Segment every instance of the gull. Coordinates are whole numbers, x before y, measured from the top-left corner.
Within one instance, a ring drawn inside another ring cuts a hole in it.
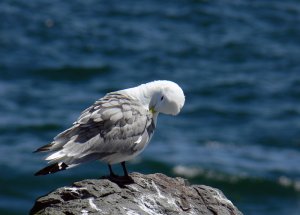
[[[99,160],[107,164],[110,172],[110,177],[118,177],[113,171],[111,165],[121,163],[124,174],[124,177],[129,177],[125,162],[135,157],[143,151],[148,144],[155,130],[159,113],[173,115],[177,115],[183,107],[185,101],[185,97],[182,89],[175,83],[171,81],[162,80],[151,82],[134,87],[109,93],[95,102],[93,105],[84,110],[71,127],[56,136],[52,142],[37,149],[35,152],[45,152],[52,153],[44,159],[51,165],[49,165],[35,173],[36,176],[49,174],[68,169],[89,161]]]

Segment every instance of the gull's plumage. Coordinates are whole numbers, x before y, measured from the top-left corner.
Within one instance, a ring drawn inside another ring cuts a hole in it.
[[[150,140],[156,127],[158,112],[175,115],[179,113],[184,104],[185,98],[182,90],[176,83],[169,81],[155,81],[135,87],[110,93],[98,100],[91,106],[82,112],[78,119],[74,122],[72,127],[59,134],[55,137],[53,142],[36,150],[36,152],[53,152],[45,159],[51,164],[36,173],[36,175],[44,175],[67,169],[88,161],[96,160],[100,160],[108,164],[110,169],[110,173],[113,174],[110,164],[122,163],[123,169],[126,176],[127,172],[125,165],[125,161],[129,160],[136,156],[146,147]]]

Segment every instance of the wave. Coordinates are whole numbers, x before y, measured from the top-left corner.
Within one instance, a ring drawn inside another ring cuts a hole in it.
[[[222,187],[231,187],[233,186],[241,192],[246,191],[264,194],[265,195],[273,193],[274,194],[279,194],[300,193],[300,180],[296,179],[292,179],[286,176],[280,176],[273,179],[265,177],[256,177],[244,175],[232,175],[220,172],[193,167],[181,165],[176,165],[172,170],[175,175],[182,176],[188,178],[190,181],[198,183],[200,182],[205,184],[218,185]]]

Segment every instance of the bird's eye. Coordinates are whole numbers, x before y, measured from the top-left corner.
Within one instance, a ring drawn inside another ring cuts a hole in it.
[[[164,96],[161,96],[161,102],[164,98]]]

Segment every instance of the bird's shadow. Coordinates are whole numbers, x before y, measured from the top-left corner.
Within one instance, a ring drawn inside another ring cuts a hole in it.
[[[102,179],[106,179],[118,185],[119,187],[124,188],[125,188],[125,184],[126,185],[134,184],[135,183],[132,177],[128,176],[103,176],[99,178]]]

